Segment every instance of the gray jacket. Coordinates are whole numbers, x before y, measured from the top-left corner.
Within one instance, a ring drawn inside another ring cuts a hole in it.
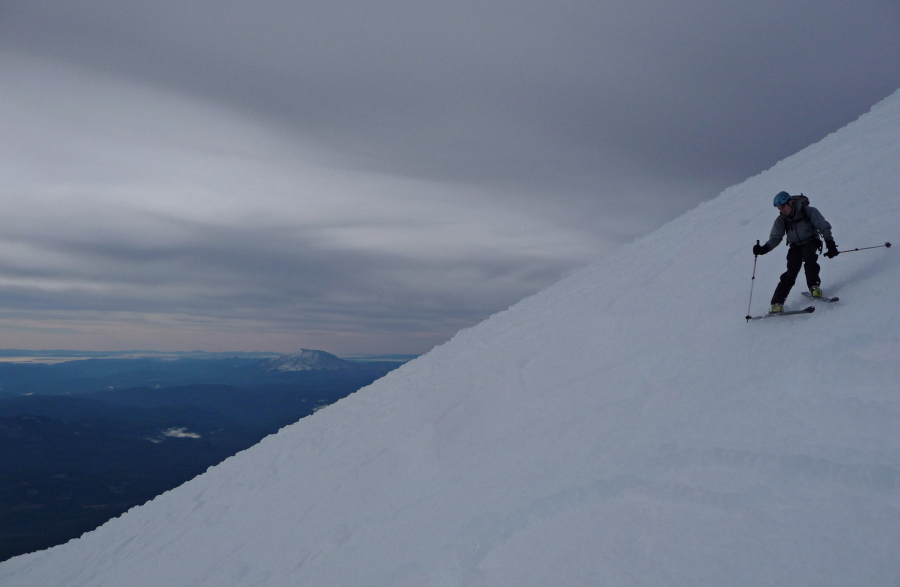
[[[766,244],[770,251],[780,244],[786,234],[788,246],[801,245],[818,238],[819,233],[825,241],[832,240],[831,226],[817,209],[795,200],[794,213],[789,216],[780,214],[774,223],[770,234],[770,238]]]

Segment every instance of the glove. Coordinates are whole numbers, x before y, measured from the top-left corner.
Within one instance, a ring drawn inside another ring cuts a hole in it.
[[[825,243],[827,250],[824,254],[825,257],[830,258],[834,258],[840,254],[840,252],[837,248],[836,244],[834,240],[827,240]]]
[[[753,254],[756,256],[760,255],[764,255],[770,251],[767,244],[761,245],[757,244],[753,246]]]

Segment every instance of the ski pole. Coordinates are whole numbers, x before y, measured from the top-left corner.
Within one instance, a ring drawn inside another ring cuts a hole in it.
[[[877,248],[891,248],[891,242],[886,242],[882,245],[873,246],[869,247],[857,248],[845,251],[839,251],[840,253],[853,252]]]
[[[745,318],[748,323],[751,319],[750,311],[752,303],[753,287],[755,283],[755,274],[757,265],[758,255],[754,255],[754,259],[753,274],[751,280],[750,299],[748,302],[748,309],[747,314]],[[757,240],[757,245],[759,245],[761,241]]]

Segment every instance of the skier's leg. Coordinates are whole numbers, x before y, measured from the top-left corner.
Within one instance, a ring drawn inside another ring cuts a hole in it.
[[[771,301],[772,304],[784,304],[790,291],[794,284],[802,266],[803,256],[803,247],[790,247],[787,256],[787,271],[782,274]]]
[[[818,255],[817,254],[820,244],[818,240],[816,240],[803,246],[803,258],[804,268],[807,284],[810,290],[820,285],[820,279],[819,274],[820,270],[820,266],[817,262]]]

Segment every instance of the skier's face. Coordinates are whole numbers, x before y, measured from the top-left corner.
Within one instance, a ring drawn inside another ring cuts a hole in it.
[[[793,205],[792,200],[778,207],[781,214],[787,216],[791,215],[793,212]]]

